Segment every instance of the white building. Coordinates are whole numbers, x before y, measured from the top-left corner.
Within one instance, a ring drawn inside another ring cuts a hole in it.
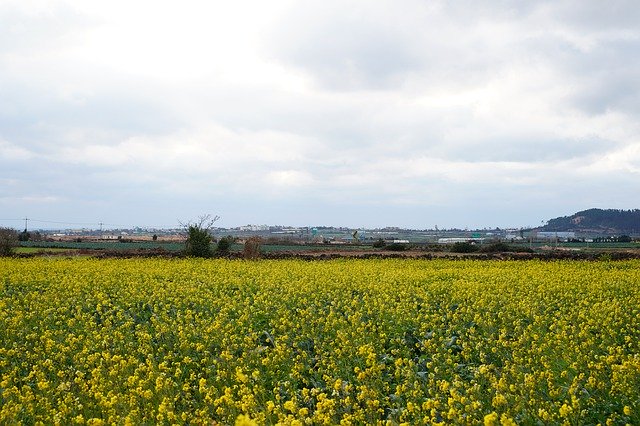
[[[567,240],[575,238],[575,232],[564,232],[544,231],[540,231],[536,233],[536,238],[540,239],[551,240]]]

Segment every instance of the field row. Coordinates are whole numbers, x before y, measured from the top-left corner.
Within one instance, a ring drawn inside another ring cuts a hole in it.
[[[0,259],[0,423],[121,424],[235,424],[402,424],[456,423],[463,424],[640,424],[640,262],[539,262],[380,260],[340,260],[328,262],[129,259],[128,260],[35,259]]]

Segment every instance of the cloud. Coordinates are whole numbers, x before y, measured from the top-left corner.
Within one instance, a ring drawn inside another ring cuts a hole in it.
[[[401,84],[403,76],[408,72],[418,68],[420,60],[416,52],[411,49],[413,43],[408,43],[410,35],[399,26],[380,19],[382,10],[368,7],[365,3],[355,2],[340,8],[324,3],[316,3],[315,5],[301,4],[289,11],[278,33],[274,36],[276,43],[275,53],[289,63],[309,73],[323,85],[336,90],[370,88],[390,88]]]
[[[26,149],[3,140],[0,140],[0,158],[3,162],[20,161],[27,160],[33,157],[33,153]]]
[[[630,1],[590,2],[454,1],[450,2],[330,1],[316,3],[239,1],[230,5],[189,0],[178,5],[153,2],[42,1],[2,2],[0,12],[0,208],[19,217],[37,208],[40,196],[45,210],[63,220],[65,215],[110,215],[113,222],[172,222],[213,210],[229,218],[223,226],[245,222],[355,224],[416,226],[462,222],[479,225],[536,224],[541,219],[593,206],[636,207],[627,195],[640,190],[638,149],[640,90],[638,84],[640,31],[636,24],[640,9]]]
[[[12,203],[19,202],[31,203],[35,204],[52,203],[60,201],[58,197],[43,195],[27,195],[29,196],[13,197],[0,197],[0,201]]]

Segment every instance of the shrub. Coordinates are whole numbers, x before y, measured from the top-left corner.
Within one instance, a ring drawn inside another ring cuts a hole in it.
[[[489,253],[510,252],[514,251],[512,247],[503,242],[494,242],[487,245],[481,247],[480,251],[482,252]]]
[[[259,257],[260,253],[260,246],[262,242],[259,237],[251,237],[245,241],[243,252],[243,257],[246,259],[255,259]]]
[[[18,244],[18,233],[14,229],[8,228],[0,228],[0,256],[9,256],[13,254],[15,248]]]
[[[388,245],[384,248],[387,250],[394,251],[402,251],[406,250],[407,246],[406,244],[398,243],[393,243]]]
[[[385,241],[381,238],[378,239],[378,240],[374,242],[372,246],[375,248],[384,248],[385,246]]]
[[[200,228],[194,225],[190,225],[188,228],[188,237],[186,243],[185,251],[187,255],[197,257],[210,257],[212,253],[210,244],[212,239],[208,229]]]
[[[210,230],[213,225],[220,217],[216,216],[212,220],[210,215],[204,215],[199,218],[198,221],[184,225],[188,234],[185,246],[185,255],[196,257],[210,257],[212,254],[211,244],[212,238]]]
[[[229,236],[220,239],[217,245],[216,251],[220,252],[225,253],[229,251],[233,242],[233,237]]]
[[[431,244],[426,244],[421,246],[421,250],[429,252],[443,252],[447,250],[447,246],[442,244],[436,243],[429,243]]]
[[[469,253],[476,252],[479,248],[474,244],[470,242],[455,242],[451,248],[451,252],[458,253]]]

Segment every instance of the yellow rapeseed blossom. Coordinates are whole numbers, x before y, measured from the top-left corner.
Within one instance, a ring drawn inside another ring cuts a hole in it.
[[[640,327],[640,262],[510,261],[395,260],[265,261],[130,259],[113,260],[32,258],[0,260],[0,424],[246,424],[250,425],[369,424],[640,424]]]
[[[255,420],[251,419],[248,415],[239,415],[236,420],[235,423],[236,426],[257,426],[258,424]]]
[[[499,417],[497,413],[493,412],[490,413],[486,415],[485,415],[483,420],[485,426],[497,426]]]

